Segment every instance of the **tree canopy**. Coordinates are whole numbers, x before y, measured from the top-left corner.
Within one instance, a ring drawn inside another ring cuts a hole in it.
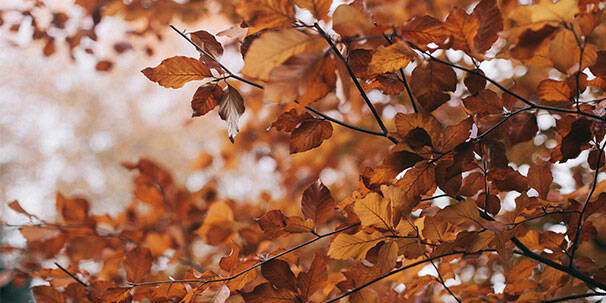
[[[602,1],[544,0],[527,4],[505,0],[458,1],[360,0],[345,3],[327,0],[180,1],[172,0],[75,0],[84,13],[76,19],[39,1],[0,14],[9,30],[18,31],[23,18],[32,18],[33,40],[40,40],[44,56],[67,55],[55,50],[57,43],[66,43],[70,52],[82,48],[93,57],[97,55],[80,44],[82,38],[97,42],[96,29],[106,18],[119,17],[131,23],[123,32],[124,42],[113,45],[117,55],[128,51],[153,54],[153,42],[167,35],[180,35],[191,48],[190,55],[178,54],[140,69],[143,76],[161,86],[176,89],[194,81],[198,86],[191,99],[174,106],[191,106],[195,120],[216,114],[225,122],[226,140],[218,153],[203,152],[194,166],[203,171],[216,164],[222,168],[198,191],[190,191],[165,168],[146,158],[121,164],[133,173],[133,199],[117,217],[90,212],[90,203],[83,197],[56,196],[57,220],[51,222],[27,211],[15,200],[7,205],[32,223],[19,226],[27,247],[2,247],[6,251],[21,251],[25,256],[5,280],[0,272],[0,286],[10,282],[20,285],[33,278],[46,283],[32,287],[38,303],[81,302],[248,302],[557,302],[602,299],[606,294],[606,180],[604,172],[606,131],[606,25]],[[235,180],[230,188],[218,188],[216,179],[232,170],[245,155],[271,162],[280,179],[278,189],[239,199],[228,199],[225,192],[243,185]],[[172,25],[195,22],[218,13],[234,25],[218,33],[199,28],[189,33]],[[554,171],[573,162],[573,184],[563,184]],[[97,73],[111,70],[111,58],[98,58]],[[149,41],[137,50],[130,42],[139,39]],[[50,13],[50,22],[41,22],[40,11]],[[243,60],[241,71],[226,62]],[[94,270],[82,267],[83,262],[94,262]]]

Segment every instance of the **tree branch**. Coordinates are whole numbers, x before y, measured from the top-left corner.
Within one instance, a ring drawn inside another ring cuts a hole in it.
[[[358,90],[361,96],[364,100],[371,111],[375,119],[382,130],[383,134],[387,135],[388,131],[383,122],[380,116],[373,105],[351,69],[347,62],[331,39],[317,23],[314,23],[314,26],[319,33],[328,43],[335,54],[345,66],[351,78]]]
[[[237,278],[252,270],[261,266],[266,263],[311,244],[319,240],[333,235],[350,229],[361,224],[359,222],[325,234],[318,235],[314,238],[306,242],[300,244],[283,252],[262,261],[238,273],[226,278],[213,279],[209,280],[198,280],[194,279],[188,280],[179,280],[161,281],[151,282],[133,283],[129,283],[131,287],[135,287],[149,285],[171,284],[174,283],[202,283],[204,284],[209,283],[224,282],[232,280]]]
[[[589,201],[595,190],[598,182],[598,176],[600,168],[600,164],[602,156],[604,152],[604,149],[606,145],[606,141],[599,149],[598,158],[593,181],[589,194],[588,194],[583,207],[580,213],[574,238],[570,253],[570,257],[568,266],[572,268],[575,254],[576,250],[578,247],[578,242],[583,223],[583,217],[589,203]],[[601,289],[606,289],[605,287]]]
[[[54,262],[55,265],[64,272],[81,285],[85,287],[88,287],[88,285],[82,281],[80,279],[56,262]]]
[[[506,88],[496,81],[490,78],[479,72],[438,58],[432,55],[431,53],[420,48],[418,46],[411,42],[398,35],[399,38],[407,42],[410,46],[419,51],[427,56],[432,60],[466,72],[471,73],[480,77],[491,83],[497,87],[504,92],[510,95],[528,105],[533,108],[556,112],[566,113],[579,114],[595,119],[606,122],[606,117],[599,116],[594,114],[579,110],[575,110],[542,105],[537,104],[529,100]]]
[[[260,89],[264,90],[264,86],[260,84],[254,82],[241,77],[235,74],[228,69],[217,60],[211,55],[198,45],[186,35],[182,32],[177,29],[172,25],[170,25],[171,28],[191,44],[199,51],[211,60],[217,63],[228,75],[228,76],[221,78],[233,78],[242,82]],[[378,132],[366,129],[351,125],[333,118],[309,106],[305,106],[306,109],[324,118],[325,119],[342,126],[353,130],[377,136],[385,137],[391,141],[396,145],[400,141],[393,137],[387,135],[387,131],[382,132]],[[300,103],[296,100],[294,100],[295,103]]]
[[[412,106],[415,113],[419,112],[417,107],[416,106],[413,95],[407,81],[403,68],[400,68],[399,71],[400,78],[399,79],[403,84],[404,85],[406,90]],[[385,34],[383,34],[383,36],[387,41],[391,46],[393,43],[393,39]],[[395,35],[396,31],[394,28],[394,33]]]

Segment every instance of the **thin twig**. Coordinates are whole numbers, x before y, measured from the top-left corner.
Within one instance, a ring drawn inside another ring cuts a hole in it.
[[[82,281],[80,279],[56,262],[54,262],[55,265],[64,272],[77,282],[83,286],[86,287],[88,287],[88,285]]]
[[[415,113],[419,112],[416,106],[413,95],[410,88],[405,75],[403,68],[400,68],[398,72],[401,78],[398,78],[403,84],[404,85],[411,103],[413,109]],[[393,43],[393,39],[384,33],[383,36],[387,41],[391,46]],[[394,33],[395,35],[396,31],[394,28]]]
[[[438,278],[436,279],[447,291],[457,302],[461,303],[461,301],[452,291],[448,286],[446,286],[445,282],[438,268],[435,264],[433,260],[430,260],[431,265],[433,266],[436,271],[438,275]],[[426,258],[429,259],[431,258],[425,253]]]
[[[589,201],[595,190],[597,185],[601,159],[604,152],[604,149],[606,145],[605,141],[604,144],[600,147],[597,159],[597,163],[596,167],[593,182],[589,194],[588,194],[583,207],[580,213],[574,238],[573,243],[571,247],[570,254],[569,264],[568,266],[572,268],[575,254],[578,244],[579,238],[583,223],[583,217],[589,203]],[[605,287],[601,289],[606,289]]]
[[[311,244],[319,240],[330,236],[350,229],[361,224],[359,222],[348,226],[325,234],[319,235],[312,239],[306,242],[300,244],[283,252],[266,259],[240,272],[229,277],[216,279],[206,280],[198,280],[194,279],[188,280],[177,280],[161,281],[151,282],[133,283],[129,283],[131,287],[135,287],[147,285],[158,285],[162,284],[183,283],[209,283],[224,282],[232,280],[237,278],[252,270],[261,266],[266,263]]]
[[[606,117],[599,116],[594,114],[579,110],[575,110],[542,105],[537,104],[529,100],[506,88],[495,80],[494,80],[479,72],[438,58],[432,55],[431,53],[420,48],[418,46],[411,42],[398,35],[398,37],[406,41],[409,45],[427,56],[432,60],[449,66],[478,76],[493,84],[501,90],[526,104],[533,108],[556,112],[575,114],[578,114],[602,121],[606,121]]]
[[[544,212],[543,214],[535,216],[536,217],[527,218],[521,221],[513,223],[509,223],[505,225],[513,225],[514,227],[530,221],[552,215],[556,215],[561,214],[559,215],[574,213],[580,214],[580,211],[572,210],[570,211],[562,211]]]
[[[416,262],[390,272],[365,283],[338,296],[325,302],[326,303],[332,303],[359,291],[375,283],[388,277],[411,268],[424,264],[443,257],[459,254],[469,254],[465,251],[451,251],[453,252],[446,253],[426,259],[422,260]],[[485,252],[496,252],[496,249],[486,249],[484,250],[480,250],[472,254],[477,254]]]
[[[328,43],[335,54],[345,66],[351,78],[358,90],[361,96],[364,100],[371,111],[374,117],[382,131],[386,136],[388,133],[388,131],[382,120],[380,116],[364,90],[357,79],[351,68],[332,40],[317,23],[314,23],[314,26],[319,33]]]
[[[170,25],[170,27],[185,39],[191,44],[199,51],[211,60],[217,63],[229,76],[220,77],[224,79],[229,78],[233,78],[262,90],[265,89],[263,85],[259,84],[241,77],[235,74],[228,69],[217,60],[211,55],[198,45],[186,35],[182,32],[175,28],[174,26]],[[351,125],[342,121],[335,119],[309,106],[305,106],[306,109],[322,117],[327,120],[347,128],[361,132],[377,136],[385,137],[391,141],[396,145],[400,141],[393,137],[387,135],[387,132],[378,132],[366,129]],[[300,103],[296,100],[294,100],[295,103]]]

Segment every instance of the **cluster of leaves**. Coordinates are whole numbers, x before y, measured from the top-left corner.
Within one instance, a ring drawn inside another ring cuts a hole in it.
[[[203,81],[191,100],[193,116],[204,116],[217,107],[220,118],[226,121],[228,138],[236,144],[226,146],[221,155],[227,168],[244,150],[275,158],[286,195],[275,201],[266,194],[238,202],[222,198],[212,182],[195,194],[178,186],[167,172],[148,160],[124,166],[137,172],[133,202],[117,217],[91,215],[86,200],[57,195],[57,209],[63,219],[54,223],[44,222],[13,202],[9,206],[41,224],[21,227],[33,260],[23,266],[30,276],[48,280],[50,285],[33,288],[39,302],[126,302],[147,300],[158,302],[335,302],[346,297],[352,302],[441,301],[446,295],[459,302],[558,302],[606,295],[606,250],[606,182],[598,176],[605,162],[606,104],[600,97],[606,88],[606,24],[598,1],[546,0],[529,6],[510,1],[483,0],[458,9],[447,1],[356,1],[331,9],[332,1],[317,0],[241,1],[235,10],[247,32],[238,35],[230,31],[219,33],[237,41],[245,65],[239,75],[220,63],[225,48],[212,33],[203,30],[182,36],[196,48],[200,58],[175,56],[142,71],[147,78],[165,87],[178,88],[191,81]],[[563,193],[553,179],[553,167],[577,158],[581,164],[574,169],[575,191]],[[497,58],[505,60],[520,74],[491,78],[484,66]],[[329,168],[353,179],[331,189],[314,180]],[[66,255],[68,267],[41,268],[40,261]],[[93,272],[79,268],[82,260],[99,261],[100,270]],[[239,119],[247,107],[252,118],[239,136]],[[496,291],[493,277],[504,276],[504,290]],[[433,267],[437,275],[418,275],[424,265]],[[555,122],[539,129],[538,118]],[[506,207],[505,200],[515,194],[515,205]],[[447,198],[448,205],[439,207],[436,198]],[[209,246],[203,253],[198,249],[200,240]],[[206,166],[213,158],[207,155],[200,161]],[[291,158],[279,154],[286,145]],[[263,153],[258,143],[271,150]],[[395,112],[391,120],[385,112]]]

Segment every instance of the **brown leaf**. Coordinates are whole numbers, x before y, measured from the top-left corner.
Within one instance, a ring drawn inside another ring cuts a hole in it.
[[[30,217],[34,216],[32,215],[23,209],[17,200],[11,201],[8,205],[11,209],[17,212],[25,215],[29,217]]]
[[[379,47],[372,56],[372,59],[369,65],[369,73],[379,74],[393,72],[405,67],[416,58],[416,53],[403,41],[399,41],[386,47],[384,46]]]
[[[191,101],[191,105],[193,112],[192,117],[204,115],[217,106],[221,100],[223,96],[223,90],[219,85],[215,84],[206,84],[199,87],[196,91]]]
[[[451,44],[451,48],[461,50],[469,54],[471,54],[474,49],[474,38],[476,35],[480,26],[478,19],[468,14],[463,9],[456,9],[451,11],[444,24],[445,28],[449,31],[453,40]],[[482,41],[485,43],[489,43],[489,41]],[[481,44],[480,46],[486,47]]]
[[[566,82],[562,81],[558,81],[549,79],[545,79],[540,82],[537,88],[537,94],[541,99],[549,102],[560,103],[570,103],[571,99],[574,95],[574,90]]]
[[[285,229],[286,225],[285,221],[287,217],[279,210],[272,210],[267,212],[263,217],[259,218],[257,222],[265,234],[270,238],[275,239],[279,237],[288,233]]]
[[[368,251],[369,250],[385,238],[381,233],[375,231],[374,233],[370,234],[363,231],[360,231],[354,235],[344,234],[339,234],[332,242],[329,249],[328,254],[331,258],[343,260],[351,258],[359,259],[363,259]]]
[[[301,208],[305,217],[313,220],[316,226],[323,225],[329,218],[335,214],[334,207],[335,209],[335,202],[328,188],[319,180],[311,184],[303,193],[301,201]]]
[[[601,152],[597,149],[592,149],[589,154],[588,157],[588,162],[589,166],[592,170],[596,170],[598,167],[602,167],[606,164],[606,160],[605,153]]]
[[[203,30],[200,30],[195,32],[190,33],[191,39],[199,46],[211,55],[216,58],[223,54],[223,49],[222,45],[218,42],[214,36],[208,32]]]
[[[57,212],[61,214],[65,222],[74,223],[80,223],[85,222],[88,218],[88,213],[90,209],[89,202],[82,198],[68,198],[64,197],[61,193],[56,193],[56,204]]]
[[[448,206],[440,210],[437,215],[446,222],[450,223],[454,225],[458,225],[467,220],[478,223],[480,222],[480,214],[477,208],[476,204],[473,200],[467,199],[467,200]]]
[[[316,20],[324,20],[328,19],[328,15],[331,4],[332,4],[332,0],[294,0],[295,4],[300,7],[309,10],[312,14]]]
[[[180,56],[176,56],[164,60],[157,66],[153,68],[147,68],[141,71],[149,80],[156,82],[162,86],[170,88],[179,88],[189,81],[202,80],[212,76],[208,67],[207,67],[198,60],[194,58]]]
[[[267,80],[272,70],[283,63],[291,57],[296,54],[313,52],[325,45],[325,41],[318,35],[310,35],[295,29],[283,29],[276,31],[270,31],[262,33],[259,37],[254,40],[245,55],[244,60],[245,64],[242,73],[254,78],[258,78],[263,80]]]
[[[351,5],[343,4],[336,8],[333,14],[333,29],[343,38],[358,36],[364,36],[371,30],[372,26],[367,16],[357,8]]]
[[[597,58],[596,63],[592,66],[590,68],[591,72],[598,77],[605,78],[606,78],[606,50],[600,50],[597,54]]]
[[[64,303],[65,301],[63,294],[54,288],[50,286],[44,285],[40,285],[32,288],[36,301],[40,303]]]
[[[486,212],[495,216],[498,214],[501,208],[501,202],[499,198],[495,195],[491,194],[487,196],[486,193],[481,193],[476,201],[476,204],[480,207],[486,210]]]
[[[306,113],[306,117],[302,121],[300,125],[292,132],[290,140],[290,154],[294,153],[303,152],[314,148],[320,146],[323,141],[326,140],[332,136],[333,129],[331,124],[329,121],[317,119]]]
[[[298,290],[301,295],[304,302],[308,300],[316,291],[320,290],[328,278],[326,259],[325,255],[320,253],[316,253],[313,260],[311,265],[308,271],[299,273],[297,277],[296,284]]]
[[[128,281],[133,282],[139,282],[143,281],[145,277],[149,274],[153,261],[151,253],[149,249],[142,247],[137,247],[127,253],[123,262],[126,273],[126,277]]]
[[[479,27],[474,38],[474,49],[476,52],[483,53],[489,49],[498,38],[498,33],[503,30],[503,19],[496,0],[482,0],[476,6],[473,12],[473,16],[477,18],[479,22]]]
[[[464,80],[464,83],[470,93],[473,95],[477,94],[480,90],[484,89],[486,85],[486,79],[480,76],[473,73],[466,73]],[[484,72],[480,69],[476,69],[475,71],[483,75],[484,75]]]
[[[335,67],[335,63],[331,56],[319,53],[306,53],[294,55],[283,64],[271,70],[264,92],[264,98],[271,101],[278,102],[289,103],[296,99],[302,107],[311,103],[325,96],[335,89],[336,80]]]
[[[413,113],[407,114],[397,113],[395,119],[395,123],[398,133],[402,139],[402,141],[414,148],[419,148],[423,146],[429,146],[433,147],[438,144],[441,138],[441,124],[431,115],[420,113]]]
[[[279,131],[292,132],[301,121],[302,116],[298,115],[296,109],[291,109],[290,111],[281,113],[277,120],[272,123],[271,128],[275,128]]]
[[[485,114],[487,113],[494,114],[503,113],[503,103],[501,99],[494,91],[487,89],[481,89],[474,95],[464,98],[463,102],[465,106],[469,111],[479,114]]]
[[[553,63],[554,67],[563,73],[567,74],[573,72],[573,67],[578,64],[579,60],[580,50],[573,32],[568,30],[560,30],[555,36],[551,42],[549,50],[549,58]],[[578,69],[578,65],[575,69]]]
[[[442,64],[431,61],[424,64],[419,64],[412,72],[410,83],[412,91],[418,101],[425,110],[429,112],[437,108],[450,99],[450,97],[445,91],[455,91],[457,82],[456,74],[452,68],[443,64]]]
[[[314,224],[313,220],[309,219],[305,219],[301,217],[297,216],[290,216],[283,222],[286,224],[285,229],[287,232],[292,233],[305,233],[314,231]]]
[[[289,263],[278,259],[274,259],[261,265],[261,271],[264,277],[276,288],[291,289],[295,289],[296,280],[294,275],[290,269]]]
[[[431,191],[435,190],[435,167],[432,165],[428,165],[425,161],[418,163],[412,168],[407,171],[401,179],[397,181],[396,185],[403,189],[406,194],[406,199],[409,201],[419,201],[421,196]]]
[[[295,303],[300,301],[292,290],[283,288],[278,289],[274,289],[270,283],[264,283],[255,287],[253,291],[248,293],[243,293],[241,294],[244,299],[245,303],[286,303],[291,302]]]
[[[484,187],[484,175],[479,172],[473,172],[463,179],[461,188],[460,189],[459,194],[465,196],[473,196]]]
[[[95,70],[98,71],[109,71],[111,70],[113,66],[113,62],[108,60],[102,60],[96,63]]]
[[[363,227],[368,226],[373,226],[385,230],[394,230],[395,227],[392,218],[392,206],[390,200],[384,199],[377,193],[372,192],[368,194],[363,198],[355,200],[354,211],[360,219]]]
[[[238,123],[240,116],[244,113],[245,109],[243,99],[239,92],[234,88],[229,85],[223,90],[223,96],[219,102],[219,114],[222,120],[226,121],[229,139],[233,143],[235,137],[239,131]]]
[[[527,175],[528,179],[528,185],[533,188],[536,189],[542,199],[546,199],[553,179],[551,169],[551,163],[544,161],[538,161],[533,164],[530,168]]]
[[[514,190],[520,192],[520,193],[524,192],[528,189],[527,178],[522,175],[518,172],[514,170],[510,167],[504,169],[494,169],[489,172],[489,179],[491,179],[498,189],[504,191],[510,191]]]
[[[448,152],[460,144],[464,142],[469,138],[473,123],[473,119],[471,117],[462,121],[457,124],[446,127],[443,132],[442,135],[436,145],[436,150],[444,152]]]
[[[526,112],[522,112],[517,114],[508,121],[509,128],[508,129],[508,136],[510,140],[511,144],[515,144],[526,141],[530,140],[535,137],[538,130],[537,120],[535,115]]]
[[[290,26],[295,21],[295,9],[292,0],[254,0],[252,1],[242,1],[237,4],[235,10],[249,26],[248,36],[254,34],[264,29],[281,28]]]
[[[425,14],[424,16],[417,17],[419,16],[413,18],[404,24],[399,30],[400,35],[406,39],[418,45],[425,45],[432,43],[442,44],[451,35],[444,27],[441,21]]]
[[[560,149],[562,157],[561,163],[563,163],[570,159],[576,158],[580,153],[582,148],[584,148],[592,137],[592,134],[590,129],[593,123],[589,119],[580,118],[572,123],[570,131],[567,135],[563,137]]]

